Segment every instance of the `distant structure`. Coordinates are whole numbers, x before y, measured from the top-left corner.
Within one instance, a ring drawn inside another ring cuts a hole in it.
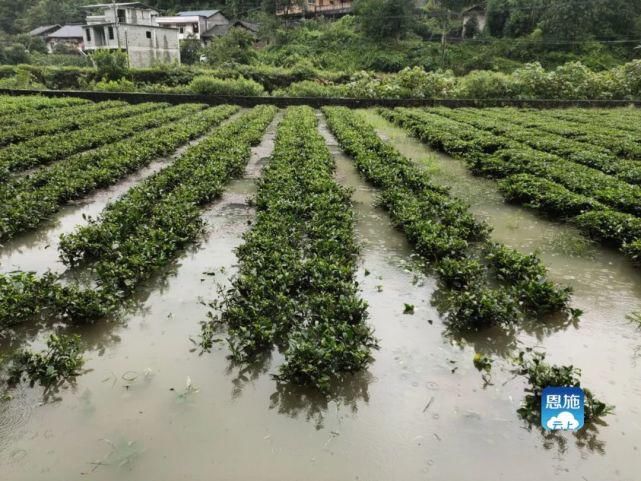
[[[479,4],[469,7],[461,12],[462,26],[462,37],[465,38],[472,37],[479,33],[483,32],[487,23],[486,4]]]
[[[41,26],[36,28],[27,33],[33,37],[39,37],[45,39],[51,33],[61,28],[61,25],[58,24],[54,25]]]
[[[45,41],[48,53],[53,53],[56,46],[63,45],[72,50],[77,50],[79,54],[84,48],[84,37],[82,25],[51,25],[47,26],[42,26],[31,30],[28,34],[33,37],[37,37],[41,38]]]
[[[85,50],[89,52],[106,49],[126,51],[128,55],[130,67],[142,68],[164,63],[180,62],[179,30],[160,25],[157,21],[159,15],[158,11],[139,2],[111,3],[89,5],[82,8],[92,13],[86,17],[87,25],[83,26],[84,32]]]
[[[198,11],[190,11],[180,12],[175,16],[161,16],[156,19],[157,23],[162,26],[178,30],[178,40],[195,39],[203,41],[203,36],[213,28],[228,25],[230,21],[218,10],[200,10]]]
[[[208,43],[216,38],[224,36],[233,28],[242,29],[254,37],[257,37],[260,25],[240,20],[233,20],[224,25],[219,25],[215,26],[202,35],[203,43]]]
[[[84,47],[84,42],[83,25],[65,25],[58,29],[47,35],[45,39],[49,53],[53,53],[57,46],[65,46],[71,50],[75,50],[79,53],[83,51]]]
[[[350,13],[353,9],[353,0],[308,0],[301,6],[298,2],[290,1],[283,6],[276,9],[276,15],[286,17],[302,17],[325,16],[342,16]]]

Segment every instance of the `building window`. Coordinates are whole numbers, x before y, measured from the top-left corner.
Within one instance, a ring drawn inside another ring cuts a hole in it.
[[[184,27],[179,27],[179,33],[182,34],[184,33]]]
[[[196,23],[192,25],[192,28],[194,33],[198,33],[199,31],[199,25],[200,24]]]
[[[91,33],[90,29],[87,29],[86,32],[86,37],[88,42],[92,42]]]
[[[117,11],[118,23],[126,23],[126,11],[123,9],[118,9]]]
[[[146,38],[151,39],[152,37],[152,32],[150,31],[146,31]]]
[[[108,29],[108,37],[110,40],[114,40],[114,30],[112,26],[109,26]]]

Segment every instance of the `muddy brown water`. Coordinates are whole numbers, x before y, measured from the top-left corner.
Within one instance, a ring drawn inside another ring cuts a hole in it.
[[[322,121],[321,129],[337,162],[336,180],[352,189],[362,258],[358,276],[381,347],[368,371],[351,378],[327,401],[306,390],[278,388],[271,377],[281,360],[277,352],[262,363],[241,369],[228,363],[225,344],[218,345],[212,354],[199,355],[191,342],[210,309],[200,301],[210,301],[234,271],[235,251],[255,214],[247,198],[255,192],[255,181],[273,146],[274,124],[252,156],[245,178],[232,183],[224,196],[205,212],[209,228],[204,239],[138,293],[139,308],[119,322],[103,323],[81,330],[87,345],[87,373],[79,377],[75,386],[63,389],[44,402],[41,390],[22,387],[0,405],[0,470],[3,480],[95,479],[100,480],[156,479],[379,480],[475,480],[482,479],[639,480],[641,438],[640,329],[624,317],[641,305],[639,274],[619,254],[593,246],[586,247],[573,229],[540,219],[524,209],[503,205],[493,183],[469,176],[461,163],[433,153],[371,112],[366,113],[380,132],[405,154],[430,169],[436,180],[453,187],[454,192],[472,203],[474,212],[495,225],[495,238],[527,252],[539,248],[555,279],[575,287],[575,305],[586,311],[578,325],[527,329],[509,336],[489,333],[463,340],[448,337],[436,310],[429,303],[437,287],[434,278],[422,274],[403,235],[394,229],[385,211],[375,206],[377,191],[363,182],[350,159],[343,155]],[[515,414],[523,395],[524,381],[513,377],[506,356],[516,348],[537,345],[546,350],[551,361],[577,364],[583,369],[584,384],[617,408],[593,437],[579,440],[569,433],[545,438],[537,428],[530,430]],[[486,385],[471,361],[476,349],[495,355],[491,385]],[[415,315],[403,315],[404,303],[416,305]],[[44,334],[32,341],[39,347]]]

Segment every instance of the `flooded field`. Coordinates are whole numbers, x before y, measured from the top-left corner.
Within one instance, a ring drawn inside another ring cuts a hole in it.
[[[93,479],[98,480],[151,479],[299,480],[475,480],[488,476],[508,480],[638,480],[641,464],[637,458],[641,444],[641,329],[627,317],[641,308],[641,274],[623,255],[588,242],[571,227],[543,219],[529,210],[504,204],[494,182],[471,177],[463,163],[432,151],[369,110],[365,114],[381,135],[407,157],[428,169],[438,183],[452,187],[452,193],[470,203],[473,213],[495,227],[491,237],[523,252],[539,251],[554,280],[574,288],[573,306],[585,311],[577,322],[517,326],[510,334],[493,330],[463,337],[449,335],[431,300],[438,295],[438,286],[378,202],[378,191],[363,181],[352,161],[341,151],[320,114],[320,130],[336,161],[336,181],[351,189],[357,219],[356,234],[361,247],[358,276],[362,298],[368,303],[369,320],[380,345],[368,370],[350,377],[328,399],[311,390],[276,384],[272,378],[283,360],[277,351],[259,363],[241,368],[229,362],[226,344],[217,344],[212,353],[201,353],[196,343],[211,303],[235,272],[235,253],[256,214],[249,198],[256,193],[256,182],[273,149],[278,115],[259,146],[254,148],[244,178],[230,183],[223,196],[205,209],[206,233],[203,240],[136,292],[135,305],[118,319],[76,329],[87,345],[85,372],[74,385],[45,395],[39,387],[20,386],[0,402],[0,470],[3,480]],[[521,420],[516,412],[523,398],[525,383],[512,372],[511,356],[527,346],[545,350],[551,362],[582,367],[582,382],[616,409],[602,424],[579,435],[569,433],[547,434]],[[57,238],[83,221],[83,214],[95,215],[109,202],[164,163],[159,161],[127,181],[64,210],[46,227],[6,243],[0,250],[0,270],[64,270],[57,258]],[[472,363],[476,351],[495,358],[490,378],[485,380]],[[17,338],[40,348],[47,332],[32,333],[26,328],[17,331]],[[414,314],[404,314],[404,304],[415,305]]]

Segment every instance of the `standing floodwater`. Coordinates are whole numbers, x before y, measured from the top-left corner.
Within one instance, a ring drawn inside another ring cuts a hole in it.
[[[434,154],[382,121],[378,127],[408,156],[427,163],[437,180],[453,185],[456,196],[465,194],[477,213],[496,226],[495,238],[523,250],[540,249],[555,279],[575,287],[575,306],[586,311],[577,325],[543,327],[500,337],[494,331],[463,339],[446,337],[443,323],[430,302],[437,289],[435,279],[422,273],[403,235],[394,229],[384,210],[376,207],[377,191],[363,182],[352,161],[341,153],[324,125],[320,125],[337,163],[336,180],[352,189],[357,220],[356,233],[362,249],[359,281],[380,346],[368,371],[349,378],[332,401],[305,389],[278,389],[272,377],[282,359],[277,353],[259,365],[240,369],[229,364],[226,344],[218,344],[211,354],[201,355],[189,337],[196,339],[218,289],[235,271],[234,251],[255,215],[248,197],[255,193],[255,180],[273,147],[274,124],[261,145],[255,148],[245,179],[231,183],[224,196],[206,211],[207,233],[200,246],[188,251],[138,293],[139,308],[118,323],[103,323],[79,330],[88,346],[86,374],[44,406],[38,389],[10,393],[16,397],[0,403],[0,437],[0,470],[3,480],[91,479],[96,480],[150,479],[299,480],[475,480],[486,478],[525,480],[638,480],[638,449],[641,445],[641,367],[636,364],[641,349],[641,331],[624,317],[641,305],[640,276],[619,255],[596,247],[573,248],[578,238],[571,229],[538,219],[523,209],[503,205],[494,184],[469,177],[460,163]],[[511,373],[506,356],[524,346],[542,345],[554,363],[573,363],[583,368],[583,382],[617,409],[581,447],[570,433],[544,439],[536,427],[530,432],[516,414],[525,384]],[[471,362],[476,349],[497,357],[488,385]],[[413,315],[404,313],[405,304],[416,306]]]

